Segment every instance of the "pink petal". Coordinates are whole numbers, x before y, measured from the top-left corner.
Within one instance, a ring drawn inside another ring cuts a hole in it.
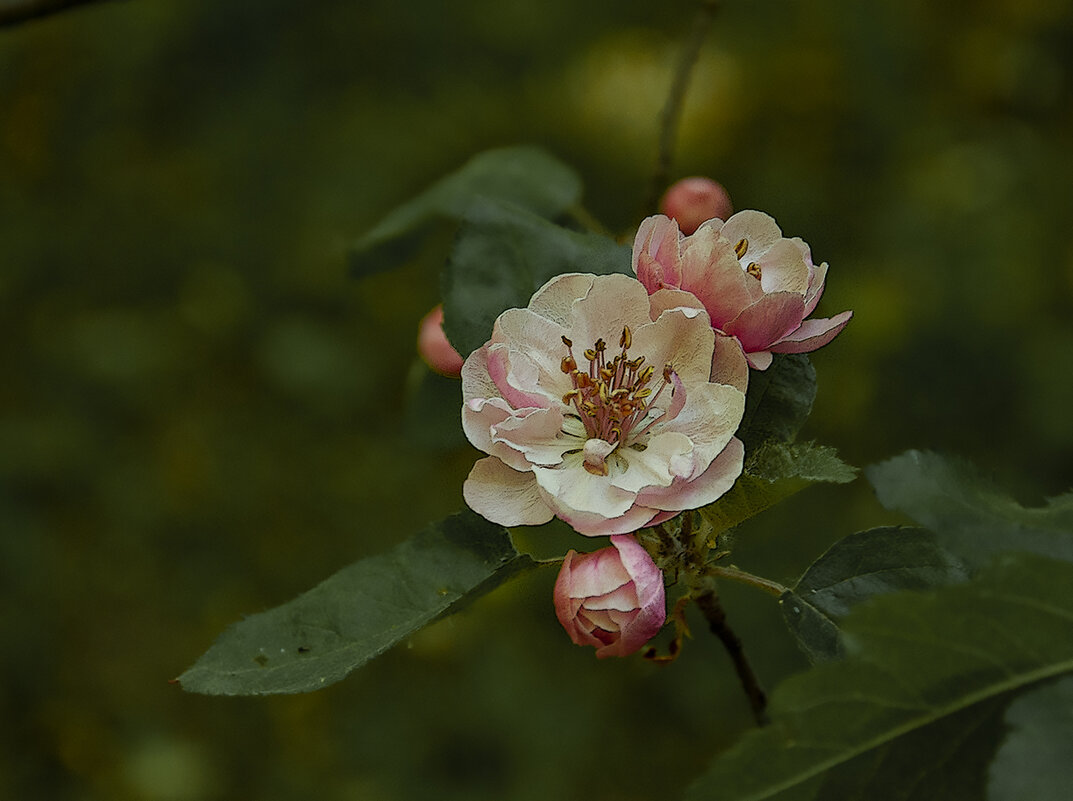
[[[798,329],[785,337],[777,343],[771,346],[771,351],[779,353],[803,353],[813,351],[829,343],[846,326],[853,315],[853,311],[845,311],[831,318],[821,318],[804,321]]]
[[[650,507],[667,511],[699,508],[715,501],[732,487],[743,468],[744,446],[738,438],[732,438],[721,454],[713,460],[705,472],[692,481],[676,481],[669,488],[656,487],[648,489],[638,495],[638,502]]]
[[[487,457],[476,462],[463,486],[464,499],[471,509],[492,522],[503,526],[538,525],[551,521],[554,514],[545,502],[532,473],[515,471],[496,457]]]
[[[746,353],[768,349],[768,347],[799,327],[803,318],[804,304],[802,296],[794,293],[776,292],[764,296],[741,312],[736,318],[721,328],[728,334],[737,337]]]
[[[826,262],[814,267],[811,276],[808,290],[805,296],[805,315],[806,317],[812,313],[817,305],[823,293],[828,266]]]
[[[664,287],[678,288],[681,280],[680,259],[680,234],[678,225],[674,220],[662,215],[655,215],[642,221],[634,241],[633,252],[633,271],[650,294]]]

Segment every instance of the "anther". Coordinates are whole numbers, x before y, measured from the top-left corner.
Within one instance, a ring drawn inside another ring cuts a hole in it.
[[[668,364],[664,366],[663,375],[664,380],[669,383],[672,379],[673,370],[672,365]]]
[[[639,374],[638,380],[639,384],[644,384],[648,382],[651,378],[654,372],[654,366],[650,365]]]
[[[597,352],[602,352],[606,350],[606,344],[604,340],[600,337],[595,343],[594,347]]]
[[[746,269],[747,273],[758,280],[762,279],[762,270],[760,265],[755,262],[751,262]]]
[[[590,362],[596,360],[596,351],[593,349],[586,349],[583,354],[586,359]]]
[[[570,339],[569,339],[564,335],[561,336],[562,341],[566,347],[571,348],[573,343]]]
[[[624,326],[620,340],[620,345],[624,350],[629,349],[632,343],[632,335],[628,326]]]
[[[562,396],[562,400],[563,404],[568,405],[573,401],[573,399],[580,396],[580,390],[574,389],[569,391]]]
[[[577,369],[577,365],[574,359],[570,355],[562,358],[561,367],[561,371],[564,373],[569,374],[573,372]]]
[[[738,258],[741,259],[747,251],[749,244],[747,238],[742,238],[735,247],[735,252]]]

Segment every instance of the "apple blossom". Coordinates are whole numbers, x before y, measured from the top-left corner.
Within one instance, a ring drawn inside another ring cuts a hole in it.
[[[596,646],[596,657],[626,656],[637,651],[660,630],[666,619],[665,594],[662,573],[645,550],[631,535],[611,536],[612,546],[581,555],[572,549],[565,557],[554,588],[554,603],[557,617],[575,644]]]
[[[487,519],[505,526],[543,524],[556,515],[584,535],[622,534],[667,520],[682,510],[708,505],[730,488],[742,469],[743,445],[734,436],[744,410],[745,361],[735,343],[714,333],[707,314],[690,294],[669,289],[649,296],[641,283],[625,275],[564,274],[553,279],[536,292],[526,309],[507,309],[495,322],[491,340],[468,357],[462,369],[463,428],[471,443],[490,456],[476,462],[462,490],[469,506]]]
[[[668,287],[684,289],[696,296],[706,309],[715,328],[737,339],[751,367],[764,371],[771,363],[773,353],[801,353],[815,350],[831,341],[847,324],[853,313],[847,310],[831,318],[805,319],[815,308],[823,291],[828,264],[813,265],[809,248],[800,238],[785,238],[773,218],[761,212],[748,210],[732,215],[726,221],[716,218],[703,223],[692,235],[682,235],[676,222],[664,215],[651,216],[641,223],[633,247],[633,269],[651,294]]]
[[[710,178],[696,176],[682,179],[671,185],[661,199],[659,205],[661,213],[676,220],[682,233],[691,235],[703,223],[714,218],[726,219],[734,212],[729,194],[723,186]]]
[[[417,347],[419,354],[430,368],[447,377],[459,377],[464,359],[449,342],[443,330],[443,308],[441,304],[434,307],[419,323]]]

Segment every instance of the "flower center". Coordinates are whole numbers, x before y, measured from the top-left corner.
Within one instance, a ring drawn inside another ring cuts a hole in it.
[[[745,272],[758,280],[762,280],[762,270],[760,265],[756,262],[750,262],[747,266],[743,265]],[[746,238],[742,238],[735,247],[735,252],[739,261],[744,257],[750,244]]]
[[[633,340],[628,325],[620,337],[620,353],[607,360],[607,344],[600,338],[583,355],[588,362],[588,371],[579,368],[572,352],[572,341],[563,335],[562,340],[568,351],[561,364],[562,372],[570,376],[573,388],[562,397],[563,403],[574,409],[584,426],[587,438],[600,440],[613,445],[625,445],[631,433],[648,415],[654,403],[672,380],[673,370],[669,364],[664,367],[661,382],[655,390],[650,386],[655,370],[652,365],[644,366],[645,356],[629,359],[628,351]],[[586,452],[585,468],[606,476],[607,469],[600,454]],[[661,419],[661,414],[634,435],[635,441]]]

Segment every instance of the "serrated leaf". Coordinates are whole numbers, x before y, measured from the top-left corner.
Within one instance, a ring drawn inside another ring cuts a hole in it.
[[[978,798],[982,780],[970,785],[952,752],[975,737],[970,753],[979,754],[988,743],[997,744],[996,721],[1006,698],[1043,680],[1073,673],[1073,565],[1028,554],[1007,555],[972,581],[925,593],[898,593],[875,598],[855,608],[843,622],[848,654],[844,660],[823,663],[782,683],[771,696],[771,726],[750,732],[719,758],[689,790],[687,799],[719,801],[760,801],[764,799],[939,799]]]
[[[749,456],[742,474],[731,489],[714,503],[700,509],[700,513],[712,528],[712,534],[717,535],[743,522],[811,484],[819,482],[846,483],[856,478],[857,469],[841,461],[833,448],[809,443],[790,444],[770,440]]]
[[[413,248],[414,238],[436,221],[459,221],[477,200],[493,199],[511,203],[544,217],[554,217],[578,202],[581,194],[581,181],[573,170],[544,151],[534,147],[517,146],[487,151],[475,156],[458,170],[446,176],[415,197],[392,211],[351,246],[349,258],[352,275],[363,276],[393,268],[406,258]]]
[[[747,453],[769,440],[791,443],[809,415],[816,395],[816,374],[806,354],[775,354],[772,364],[766,371],[751,371],[743,421],[736,435],[745,443]]]
[[[851,534],[833,545],[808,568],[791,592],[784,594],[779,601],[784,619],[805,654],[814,662],[842,657],[843,650],[838,623],[853,607],[869,598],[902,590],[924,590],[968,580],[968,570],[961,562],[939,545],[934,534],[923,529],[884,527]]]
[[[530,558],[517,554],[506,530],[466,511],[432,525],[389,552],[358,561],[288,603],[231,625],[199,660],[177,679],[185,690],[206,694],[245,695],[307,692],[330,685],[427,624],[496,587],[505,580],[536,565]]]
[[[990,767],[987,801],[1068,801],[1073,785],[1073,677],[1067,677],[1021,695],[1009,707],[1004,718],[1010,733],[1000,747]]]
[[[866,469],[866,475],[875,488],[879,500],[885,507],[903,512],[920,524],[936,532],[945,546],[973,566],[985,564],[997,553],[1018,550],[1073,561],[1073,493],[1053,498],[1042,508],[1025,508],[988,484],[967,464],[927,452],[912,450]]]
[[[621,273],[632,274],[630,248],[602,235],[576,232],[556,225],[522,209],[501,204],[483,203],[473,207],[467,215],[450,256],[444,276],[444,328],[449,340],[461,354],[466,355],[480,347],[490,338],[494,321],[505,309],[525,307],[536,290],[553,277],[565,273],[579,272],[599,274]]]

